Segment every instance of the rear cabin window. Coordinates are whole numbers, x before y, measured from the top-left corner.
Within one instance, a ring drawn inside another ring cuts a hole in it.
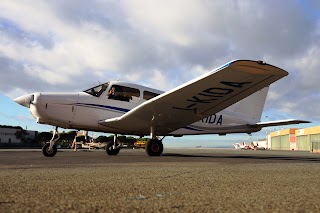
[[[143,99],[145,100],[149,100],[159,95],[159,94],[147,91],[144,91],[143,94]]]
[[[111,99],[128,102],[138,103],[140,100],[140,90],[133,88],[122,86],[117,85],[113,85],[107,94],[108,98]]]

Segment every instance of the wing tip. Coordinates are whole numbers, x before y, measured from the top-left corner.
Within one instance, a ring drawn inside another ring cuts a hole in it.
[[[237,67],[243,67],[247,68],[243,71],[259,73],[260,71],[262,74],[267,72],[271,74],[276,76],[280,76],[284,77],[288,75],[289,73],[285,70],[273,65],[267,63],[261,60],[253,60],[237,59],[239,60],[234,60],[227,63],[225,66],[232,66],[230,65]]]

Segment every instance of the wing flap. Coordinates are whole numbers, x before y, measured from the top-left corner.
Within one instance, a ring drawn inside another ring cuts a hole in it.
[[[105,120],[98,122],[102,125],[121,130],[134,134],[140,133],[145,135],[150,133],[150,126],[155,126],[157,135],[166,135],[175,130],[186,126],[218,112],[278,80],[289,73],[279,68],[266,64],[254,61],[239,60],[230,62],[220,67],[197,78],[145,102],[120,117],[112,119]]]

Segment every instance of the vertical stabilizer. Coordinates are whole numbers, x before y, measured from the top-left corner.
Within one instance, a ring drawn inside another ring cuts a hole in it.
[[[250,122],[251,123],[255,123],[260,122],[261,117],[265,102],[268,92],[269,87],[264,88],[234,104],[232,106],[228,107],[228,110],[241,115],[242,118]]]

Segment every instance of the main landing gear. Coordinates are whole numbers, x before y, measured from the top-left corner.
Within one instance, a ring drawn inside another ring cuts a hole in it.
[[[162,144],[163,137],[160,141],[155,135],[155,129],[152,125],[151,130],[151,139],[148,140],[146,144],[145,149],[146,153],[150,156],[159,156],[162,154],[163,150],[163,142]],[[118,143],[117,134],[114,135],[114,140],[113,142],[109,142],[106,146],[105,149],[108,155],[115,155],[119,154],[120,150],[122,147],[122,142]]]
[[[160,140],[156,138],[152,139],[149,139],[146,144],[145,149],[146,153],[150,156],[160,156],[162,154],[163,150],[163,145],[162,140]]]
[[[42,148],[43,155],[47,157],[51,157],[55,156],[55,155],[57,152],[57,148],[55,144],[55,142],[59,140],[60,136],[58,132],[58,128],[57,126],[53,132],[53,134],[52,138],[49,143],[46,143]],[[57,135],[57,138],[54,137]]]
[[[163,137],[160,141],[156,136],[156,128],[155,126],[151,126],[150,129],[150,135],[151,139],[148,140],[146,144],[145,150],[148,155],[151,156],[160,156],[162,154],[163,150],[163,142],[162,144]]]

